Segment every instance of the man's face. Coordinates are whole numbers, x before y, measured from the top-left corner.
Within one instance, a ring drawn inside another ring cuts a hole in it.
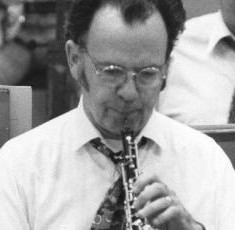
[[[142,129],[147,122],[157,101],[161,86],[161,80],[154,84],[147,86],[140,86],[132,75],[131,70],[136,71],[149,66],[162,66],[165,62],[165,57],[167,45],[167,32],[162,18],[158,12],[153,15],[144,23],[136,23],[130,26],[125,24],[122,19],[119,11],[115,7],[107,6],[98,11],[94,18],[89,31],[87,39],[87,48],[89,55],[84,52],[84,71],[89,88],[89,90],[83,89],[83,98],[85,111],[91,121],[106,138],[119,138],[121,131],[127,125],[137,133]],[[129,70],[127,79],[124,83],[114,87],[112,83],[103,81],[101,76],[96,75],[94,61],[102,66],[111,64],[121,66]]]

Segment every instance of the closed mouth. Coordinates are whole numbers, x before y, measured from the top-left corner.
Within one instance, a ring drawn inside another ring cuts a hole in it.
[[[129,115],[134,113],[140,110],[141,109],[137,109],[126,111],[124,109],[124,111],[112,108],[108,108],[122,115],[123,116],[129,116]]]

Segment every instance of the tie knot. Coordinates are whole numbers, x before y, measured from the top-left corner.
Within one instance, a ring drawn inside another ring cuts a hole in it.
[[[92,140],[90,142],[92,146],[107,157],[112,160],[113,163],[116,164],[120,163],[123,159],[123,151],[115,152],[114,152],[103,143],[102,142],[100,138],[96,138]],[[138,148],[140,148],[144,146],[147,142],[147,138],[143,137],[142,137],[140,141],[138,143]]]

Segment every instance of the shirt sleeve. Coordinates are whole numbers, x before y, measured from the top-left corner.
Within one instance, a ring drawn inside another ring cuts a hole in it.
[[[17,163],[13,159],[14,154],[12,154],[12,149],[7,147],[7,143],[0,151],[0,228],[6,230],[29,230],[29,223],[28,223],[26,199],[23,198],[22,189],[20,185],[17,180],[16,172],[14,167]]]

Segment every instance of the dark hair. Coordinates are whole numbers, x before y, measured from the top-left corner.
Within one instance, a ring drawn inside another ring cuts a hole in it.
[[[6,10],[7,8],[6,4],[4,2],[0,1],[0,10]]]
[[[161,14],[165,23],[168,35],[168,42],[166,58],[168,59],[174,45],[176,39],[179,33],[183,31],[185,19],[185,11],[182,4],[181,0],[74,0],[71,6],[69,14],[67,19],[66,28],[65,39],[68,40],[70,39],[81,46],[84,46],[86,42],[84,38],[88,31],[93,18],[95,13],[102,7],[106,5],[110,5],[117,6],[121,11],[124,19],[126,23],[131,24],[137,21],[144,21],[150,17],[157,9]]]

